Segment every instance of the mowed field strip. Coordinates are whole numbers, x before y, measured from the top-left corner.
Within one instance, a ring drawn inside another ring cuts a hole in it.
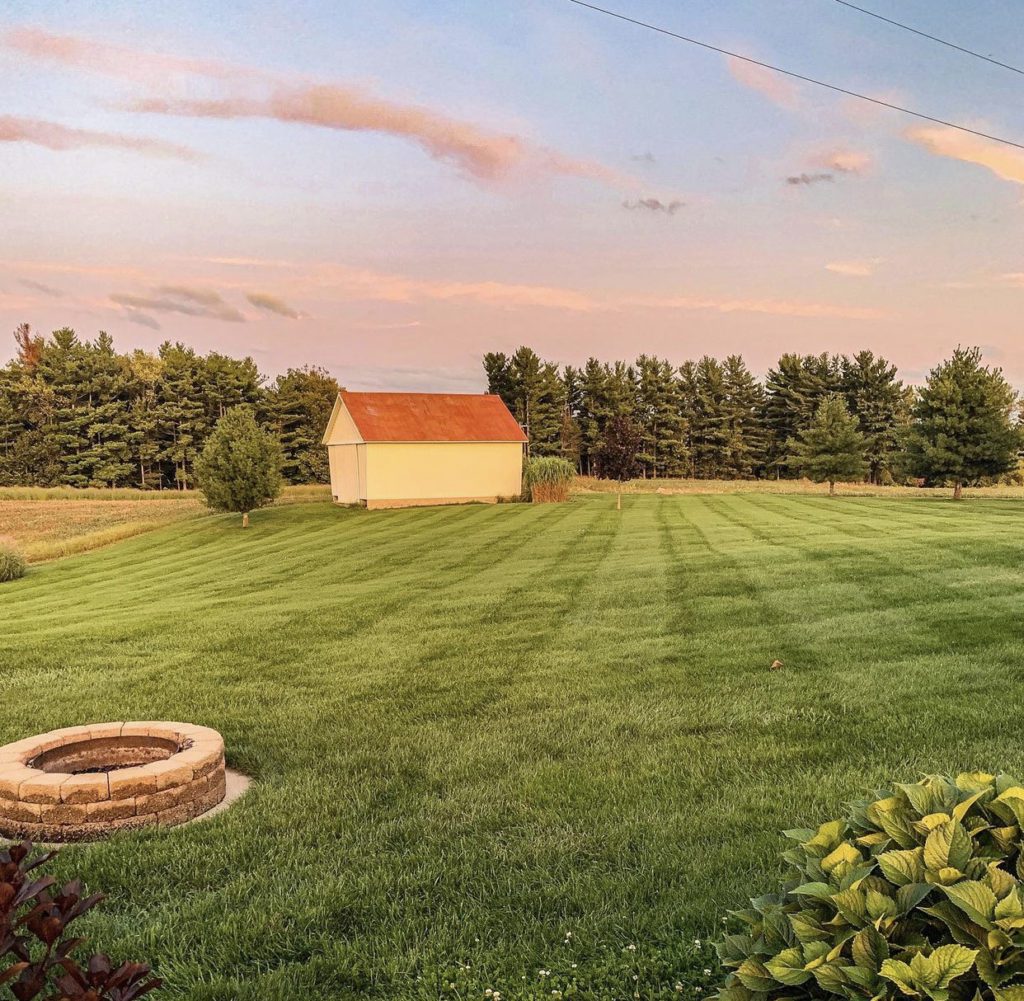
[[[818,825],[846,801],[890,780],[978,768],[1024,772],[1024,507],[1015,500],[947,501],[767,495],[649,496],[584,496],[562,505],[498,505],[369,512],[308,503],[258,511],[244,532],[235,516],[193,518],[98,551],[35,567],[25,580],[0,587],[0,743],[75,723],[122,719],[179,719],[213,727],[225,737],[229,765],[255,777],[254,787],[232,809],[204,823],[61,851],[58,874],[78,874],[111,897],[86,927],[96,948],[154,962],[173,999],[426,998],[445,993],[461,962],[504,997],[551,995],[536,971],[579,976],[583,997],[675,997],[706,981],[707,954],[692,944],[716,935],[723,910],[741,904],[749,887],[774,888],[783,828]],[[631,943],[632,974],[616,958]]]

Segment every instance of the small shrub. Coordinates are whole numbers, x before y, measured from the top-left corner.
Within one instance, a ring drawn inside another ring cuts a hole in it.
[[[269,505],[281,492],[283,483],[281,473],[283,458],[279,440],[259,427],[252,408],[237,405],[220,418],[195,465],[197,481],[208,505],[215,510],[242,514],[242,527],[248,527],[250,511]]]
[[[80,882],[75,879],[56,891],[54,877],[39,877],[36,871],[53,857],[53,853],[33,857],[31,844],[27,842],[0,850],[0,987],[7,987],[16,1001],[29,1001],[41,997],[49,1001],[135,1001],[159,987],[162,981],[151,977],[149,965],[139,963],[127,963],[115,968],[105,955],[92,955],[82,967],[71,955],[82,943],[83,939],[68,937],[67,926],[97,905],[103,898],[102,894],[85,895]]]
[[[525,465],[523,480],[524,492],[533,503],[562,502],[569,500],[571,486],[576,473],[575,467],[567,460],[555,457],[540,457],[528,459]]]
[[[19,579],[25,575],[27,568],[27,562],[24,556],[12,540],[0,537],[0,583]]]
[[[807,998],[896,999],[905,996],[936,1001],[1020,1001],[1024,996],[1024,865],[1020,840],[1024,821],[1024,787],[1012,776],[971,772],[953,777],[934,775],[912,784],[901,784],[850,807],[843,818],[825,823],[817,829],[785,832],[796,846],[783,854],[790,868],[780,891],[752,899],[752,906],[733,914],[744,927],[718,944],[720,959],[731,971],[719,997],[723,1001],[776,1001]]]

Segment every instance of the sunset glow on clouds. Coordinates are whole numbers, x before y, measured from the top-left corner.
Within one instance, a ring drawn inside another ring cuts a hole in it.
[[[122,349],[173,340],[252,357],[271,375],[291,365],[324,364],[351,386],[482,389],[479,355],[528,343],[562,363],[660,353],[674,360],[739,351],[762,373],[782,352],[875,349],[910,371],[924,371],[955,345],[983,335],[1013,379],[1024,385],[1024,346],[1018,346],[1024,151],[852,102],[748,63],[707,53],[581,11],[532,0],[502,10],[448,0],[384,0],[354,17],[348,5],[302,0],[288,7],[253,0],[232,11],[191,0],[124,11],[107,2],[16,1],[1,14],[0,221],[6,240],[0,267],[0,328],[74,326],[86,337],[106,328]],[[932,47],[907,60],[908,44],[836,11],[822,11],[811,33],[797,10],[767,10],[754,0],[679,6],[664,0],[638,0],[637,17],[855,89],[884,94],[961,122],[989,121],[980,131],[1024,137],[1024,120],[995,77]],[[1024,33],[1012,16],[979,17],[975,29],[1011,52]],[[917,18],[955,35],[956,5],[945,0],[917,11]],[[12,352],[0,330],[0,363]]]

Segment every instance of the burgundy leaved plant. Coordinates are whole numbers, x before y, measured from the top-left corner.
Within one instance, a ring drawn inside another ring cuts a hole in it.
[[[33,855],[32,845],[27,842],[0,850],[0,990],[7,990],[18,1001],[134,1001],[158,988],[162,981],[150,976],[150,966],[142,963],[125,963],[115,968],[105,955],[90,956],[83,969],[71,955],[85,940],[67,935],[68,925],[103,900],[103,894],[85,895],[80,881],[76,879],[56,890],[54,877],[39,874],[39,868],[52,859],[54,853]]]

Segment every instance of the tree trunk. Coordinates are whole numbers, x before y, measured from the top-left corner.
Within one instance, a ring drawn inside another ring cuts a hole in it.
[[[835,493],[835,480],[829,480],[829,495],[834,497]]]
[[[957,481],[954,488],[953,499],[958,501],[962,499],[962,485],[960,481]]]
[[[242,516],[242,528],[249,528],[249,513],[245,512]]]

